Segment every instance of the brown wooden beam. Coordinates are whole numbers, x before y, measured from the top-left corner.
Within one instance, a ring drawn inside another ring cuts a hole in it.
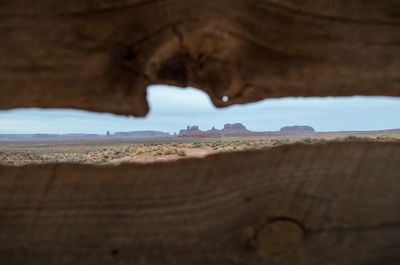
[[[35,0],[0,1],[0,108],[31,107],[76,108],[142,116],[147,113],[146,90],[147,85],[160,83],[197,87],[207,92],[215,105],[219,107],[237,103],[245,103],[271,97],[377,95],[400,96],[400,2],[396,0],[367,1],[361,0],[314,1],[306,0],[147,0],[122,0],[110,1],[100,0],[36,1]],[[221,100],[224,95],[229,96],[229,102],[225,103]]]
[[[92,166],[61,164],[15,167],[0,167],[0,255],[2,264],[153,264],[340,264],[399,264],[400,260],[400,163],[400,144],[355,142],[283,146],[267,150],[219,154],[201,159],[186,159],[174,162],[149,164],[125,164],[118,166]]]

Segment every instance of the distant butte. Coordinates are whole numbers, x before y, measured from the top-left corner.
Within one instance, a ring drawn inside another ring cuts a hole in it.
[[[210,136],[224,134],[242,134],[253,133],[247,129],[244,125],[240,123],[236,123],[232,124],[228,123],[229,124],[225,124],[223,129],[219,130],[214,127],[214,126],[209,130],[205,131],[201,131],[198,126],[187,126],[187,129],[181,129],[178,136]]]
[[[211,137],[219,135],[242,136],[251,136],[277,134],[305,134],[314,133],[315,131],[313,127],[304,125],[302,126],[289,126],[283,127],[278,131],[271,131],[257,132],[248,130],[242,123],[236,123],[232,124],[228,123],[224,125],[223,129],[219,130],[213,126],[210,130],[205,131],[201,131],[198,126],[189,126],[185,129],[180,130],[178,136],[187,137],[194,136],[207,137]]]

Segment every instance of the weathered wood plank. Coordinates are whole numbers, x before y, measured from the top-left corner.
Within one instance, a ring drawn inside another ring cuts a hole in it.
[[[220,154],[200,159],[188,159],[174,162],[142,165],[131,164],[101,167],[66,164],[16,167],[0,167],[0,258],[2,264],[169,264],[366,264],[400,264],[400,144],[370,143],[357,142],[283,146],[264,151],[257,151]]]
[[[140,0],[127,0],[109,1],[101,0],[37,1],[0,1],[0,108],[4,109],[16,107],[69,107],[142,116],[147,113],[146,88],[149,84],[162,83],[198,87],[206,91],[217,106],[249,102],[270,97],[297,96],[400,95],[400,2],[396,0],[367,1],[359,0],[316,1],[304,0]],[[221,99],[226,94],[231,100],[224,104]]]

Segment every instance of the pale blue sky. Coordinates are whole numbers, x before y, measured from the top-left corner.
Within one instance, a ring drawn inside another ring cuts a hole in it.
[[[35,109],[18,109],[6,111],[0,111],[0,134],[19,133],[93,133],[104,134],[108,129],[112,132],[120,131],[153,130],[167,131],[171,133],[176,132],[188,125],[199,125],[201,130],[206,130],[214,126],[219,130],[226,123],[240,122],[246,125],[248,129],[256,131],[274,131],[288,125],[311,125],[318,131],[359,130],[371,130],[400,128],[400,98],[380,97],[372,97],[306,98],[294,98],[270,99],[259,102],[243,105],[237,105],[221,109],[215,108],[206,94],[199,90],[192,88],[179,88],[157,85],[148,88],[148,98],[150,106],[150,113],[144,118],[125,117],[106,113],[98,113],[76,110],[53,109],[49,110]]]

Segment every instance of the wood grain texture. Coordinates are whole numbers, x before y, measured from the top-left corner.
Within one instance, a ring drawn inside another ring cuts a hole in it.
[[[0,4],[0,108],[39,107],[76,108],[142,116],[148,112],[145,89],[148,85],[161,83],[197,87],[207,92],[216,106],[220,107],[238,103],[245,103],[271,97],[298,96],[400,95],[400,2],[396,0],[367,1],[363,0],[196,0],[57,0],[2,0]],[[229,96],[229,102],[225,103],[221,100],[224,95]]]
[[[62,164],[16,167],[0,167],[0,258],[2,264],[153,264],[319,264],[379,264],[400,264],[400,144],[351,142],[308,145],[288,145],[267,150],[219,154],[201,159],[187,159],[175,162],[140,165],[131,164],[102,167]]]

